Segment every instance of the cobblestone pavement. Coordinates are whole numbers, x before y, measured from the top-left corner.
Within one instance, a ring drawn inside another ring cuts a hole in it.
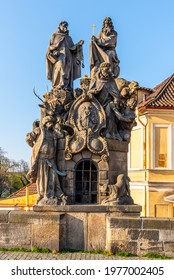
[[[3,251],[1,252],[0,253],[0,260],[144,260],[149,260],[148,258],[142,257],[123,257],[112,255],[114,256],[109,256],[100,254],[80,253],[58,253],[54,254],[50,253],[43,253],[23,252],[13,252]]]

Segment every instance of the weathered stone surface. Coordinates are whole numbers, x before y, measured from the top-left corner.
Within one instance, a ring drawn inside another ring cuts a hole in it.
[[[46,223],[46,224],[39,225],[34,224],[32,227],[32,247],[43,248],[47,248],[51,250],[56,249],[54,250],[59,250],[59,225],[57,224],[50,224]]]
[[[89,213],[88,216],[88,250],[98,250],[104,248],[105,248],[106,242],[106,218],[104,213]]]
[[[61,214],[60,216],[60,220],[59,235],[59,250],[62,250],[66,248],[66,214]]]
[[[139,233],[138,239],[141,241],[147,240],[152,241],[159,241],[159,230],[141,230]]]
[[[174,219],[170,219],[171,229],[172,230],[174,230]]]
[[[93,154],[89,151],[87,150],[83,150],[85,151],[82,151],[82,157],[85,159],[90,159],[92,155]]]
[[[68,171],[67,174],[66,180],[67,178],[67,180],[74,179],[74,172],[72,171]]]
[[[22,224],[56,224],[54,223],[59,224],[60,218],[56,213],[39,213],[33,212],[15,211],[11,211],[9,214],[9,223]],[[40,207],[42,207],[41,205]]]
[[[165,230],[160,230],[159,233],[159,240],[168,241],[173,241],[174,243],[174,230],[167,229]]]
[[[70,179],[69,179],[66,177],[64,181],[64,184],[65,190],[68,189],[72,189],[74,185],[74,178]]]
[[[131,229],[135,228],[139,228],[137,229],[141,228],[141,218],[136,218],[128,217],[130,218],[122,217],[121,219],[116,217],[117,218],[108,218],[108,220],[110,228],[133,228]]]
[[[173,242],[171,241],[164,241],[163,245],[164,243],[164,252],[168,252],[172,253],[170,252],[174,253],[174,239],[173,237]]]
[[[65,163],[65,169],[68,171],[74,170],[75,164],[75,162],[71,160],[67,161]]]
[[[127,229],[119,228],[110,228],[112,229],[108,230],[109,234],[108,237],[109,237],[108,239],[112,242],[117,241],[121,241],[128,240],[129,236],[128,235]]]
[[[122,174],[122,161],[117,160],[119,161],[114,160],[117,158],[115,156],[115,159],[113,160],[110,160],[109,163],[109,169],[110,173],[112,171],[120,171]]]
[[[82,159],[82,154],[80,153],[76,154],[74,154],[72,158],[72,160],[76,163]]]
[[[66,216],[66,249],[87,250],[87,214],[85,213],[71,213],[67,215]]]
[[[23,223],[24,224],[9,223],[11,224],[5,223],[7,224],[0,224],[0,247],[9,248],[9,247],[22,248],[20,247],[27,248],[31,248],[31,234],[32,230],[31,229],[31,225]]]
[[[65,160],[58,161],[58,164],[57,164],[59,171],[64,171],[65,169]]]
[[[65,151],[63,150],[59,150],[57,154],[57,160],[58,164],[60,160],[61,161],[65,159]]]
[[[0,211],[0,223],[7,223],[8,221],[8,217],[9,211]]]
[[[135,241],[117,241],[115,242],[107,243],[106,247],[106,251],[107,249],[108,251],[113,253],[114,254],[118,252],[128,252],[133,254],[137,254],[137,242]]]
[[[128,150],[128,142],[124,141],[126,142],[116,140],[108,139],[107,138],[108,147],[110,151],[115,151],[126,152],[127,154]]]
[[[142,210],[142,206],[134,204],[135,205],[122,205],[108,206],[108,210],[112,212],[123,212],[128,214],[129,213],[140,213]]]
[[[155,218],[143,218],[142,221],[142,225],[144,229],[169,229],[170,227],[170,223],[169,219],[165,218],[167,219]]]
[[[127,155],[126,151],[121,151],[123,152],[117,151],[111,151],[109,158],[111,160],[115,161],[116,158],[118,161],[127,161]]]
[[[163,243],[159,241],[155,241],[153,242],[138,242],[137,254],[140,255],[144,255],[146,253],[154,253],[161,254],[163,251]]]
[[[65,148],[65,139],[58,139],[58,150],[64,150]]]

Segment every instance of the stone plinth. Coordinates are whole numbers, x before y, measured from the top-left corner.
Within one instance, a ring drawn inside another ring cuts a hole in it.
[[[124,216],[129,217],[139,217],[142,207],[138,205],[119,205],[115,206],[93,205],[84,205],[46,206],[37,206],[32,207],[36,214],[37,213],[46,213],[55,212],[59,215],[61,215],[60,228],[61,231],[60,248],[65,249],[87,250],[91,250],[104,249],[106,245],[106,237],[107,229],[106,222],[108,217],[120,217]]]

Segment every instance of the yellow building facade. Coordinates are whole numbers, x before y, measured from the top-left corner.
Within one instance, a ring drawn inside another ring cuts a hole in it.
[[[131,194],[135,202],[143,206],[142,216],[157,217],[174,217],[174,73],[173,75],[154,88],[153,90],[142,88],[138,89],[138,104],[136,112],[136,119],[137,125],[133,128],[129,149],[128,160],[129,176],[131,180]]]
[[[0,210],[3,209],[12,208],[20,210],[32,210],[32,208],[35,203],[37,196],[37,192],[36,185],[35,183],[31,183],[26,186],[22,188],[16,192],[12,194],[8,197],[4,199],[0,199]]]

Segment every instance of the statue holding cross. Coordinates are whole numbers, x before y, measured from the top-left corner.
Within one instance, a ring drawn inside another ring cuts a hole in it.
[[[94,24],[92,24],[92,36],[94,36],[94,32],[96,25]]]
[[[111,18],[107,17],[106,17],[103,22],[103,26],[97,37],[94,36],[94,32],[95,24],[92,25],[92,35],[90,47],[90,64],[91,76],[97,71],[101,63],[106,62],[106,63],[110,63],[113,76],[116,78],[118,77],[120,72],[119,63],[120,62],[117,56],[116,50],[115,50],[117,42],[117,33],[114,29],[114,27]]]

